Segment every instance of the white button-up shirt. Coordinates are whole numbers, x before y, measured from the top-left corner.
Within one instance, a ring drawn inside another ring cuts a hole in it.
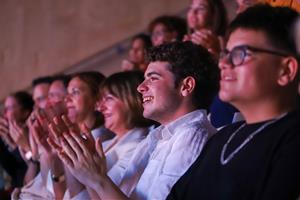
[[[104,152],[106,157],[107,167],[107,171],[115,165],[118,165],[114,168],[119,170],[108,171],[108,175],[111,179],[116,180],[120,180],[120,174],[123,174],[123,170],[127,168],[128,162],[133,154],[138,144],[144,139],[145,139],[149,131],[149,128],[134,128],[126,133],[122,138],[115,137],[102,143]],[[90,199],[90,198],[86,189],[83,189],[82,191],[71,198],[69,193],[68,189],[63,199],[78,200],[86,200]],[[94,134],[94,138],[97,138]]]
[[[121,182],[115,182],[126,195],[134,199],[165,199],[172,187],[176,182],[186,171],[199,155],[205,144],[211,135],[215,133],[216,129],[211,125],[207,118],[206,111],[202,110],[197,110],[183,116],[180,118],[164,126],[160,126],[152,131],[148,136],[137,148],[128,166]]]

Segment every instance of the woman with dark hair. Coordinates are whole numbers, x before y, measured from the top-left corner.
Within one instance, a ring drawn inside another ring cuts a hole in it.
[[[186,33],[187,29],[187,25],[185,19],[175,16],[171,16],[163,15],[165,16],[160,16],[151,21],[148,27],[148,30],[151,34],[151,39],[153,46],[157,46],[166,43],[168,43],[176,41],[181,41]]]
[[[191,0],[190,6],[187,15],[187,21],[189,30],[189,34],[185,36],[184,40],[186,41],[189,40],[196,44],[201,45],[205,47],[212,53],[217,57],[221,49],[224,44],[222,37],[225,33],[227,25],[227,15],[225,7],[222,0]]]
[[[27,168],[26,164],[21,157],[19,151],[23,149],[25,151],[29,149],[28,130],[26,126],[26,119],[30,114],[33,108],[34,103],[32,98],[30,94],[24,91],[20,91],[12,94],[6,97],[4,104],[4,115],[0,117],[0,131],[1,139],[9,146],[10,152],[1,140],[0,143],[0,161],[1,165],[12,178],[12,187],[20,187],[23,183],[23,179]]]
[[[104,75],[98,72],[91,71],[89,72],[82,72],[74,74],[71,79],[68,85],[68,94],[65,100],[68,112],[68,118],[74,123],[78,123],[80,128],[84,125],[88,128],[92,130],[94,137],[100,137],[101,140],[104,141],[111,138],[113,136],[110,132],[104,131],[103,126],[104,121],[103,119],[103,115],[95,110],[100,94],[99,92],[99,88],[102,83],[105,79]]]
[[[86,126],[91,132],[94,138],[100,138],[103,142],[113,137],[115,135],[103,127],[104,122],[103,115],[95,110],[100,95],[99,88],[102,83],[106,77],[99,72],[93,71],[88,72],[80,72],[72,75],[69,83],[67,89],[68,93],[65,98],[65,102],[67,107],[68,117],[72,123],[76,123],[80,129],[80,133],[84,132]],[[66,170],[66,176],[67,190],[65,194],[64,198],[68,199],[71,198],[80,192],[84,187],[83,185],[79,184],[73,176]]]
[[[131,46],[129,50],[128,57],[128,59],[123,60],[122,63],[121,67],[123,71],[138,70],[142,71],[143,73],[146,69],[148,64],[146,61],[145,54],[147,49],[149,49],[152,45],[150,37],[147,35],[142,33],[137,35],[136,35],[132,38],[131,42]]]

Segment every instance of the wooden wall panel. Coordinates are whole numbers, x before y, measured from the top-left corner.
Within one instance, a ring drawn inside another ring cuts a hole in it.
[[[154,0],[150,1],[144,0],[0,0],[0,25],[1,29],[0,36],[0,79],[2,83],[0,86],[0,100],[11,92],[21,89],[27,88],[33,78],[42,75],[46,75],[64,71],[69,67],[98,52],[109,47],[119,41],[145,29],[150,20],[161,14],[176,14],[188,6],[188,0]]]

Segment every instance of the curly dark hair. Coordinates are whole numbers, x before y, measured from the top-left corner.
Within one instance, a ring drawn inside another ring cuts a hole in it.
[[[209,105],[210,105],[213,98],[216,94],[218,90],[219,71],[217,63],[211,54],[207,50],[207,49],[199,45],[196,45],[191,42],[172,42],[174,43],[164,44],[150,49],[147,55],[147,58],[149,62],[161,61],[170,63],[170,71],[174,74],[175,80],[175,87],[178,87],[179,83],[185,78],[189,76],[194,77],[196,84],[194,92],[193,91],[194,104],[197,108],[201,108],[208,109]]]

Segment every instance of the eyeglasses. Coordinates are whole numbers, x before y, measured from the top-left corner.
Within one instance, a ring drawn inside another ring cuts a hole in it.
[[[239,66],[239,65],[243,64],[244,61],[246,56],[248,55],[248,52],[246,51],[259,52],[266,53],[284,57],[289,56],[288,54],[271,50],[253,47],[246,45],[240,45],[242,46],[237,46],[235,47],[230,51],[226,49],[222,50],[220,54],[220,60],[226,58],[228,59],[230,63],[234,66]]]

